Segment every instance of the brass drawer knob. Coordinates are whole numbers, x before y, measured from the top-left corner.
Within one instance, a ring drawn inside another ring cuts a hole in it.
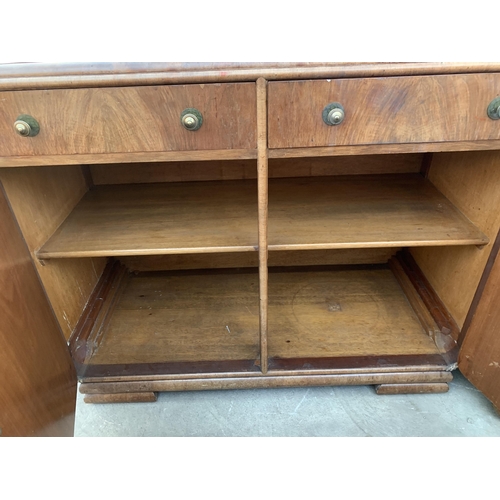
[[[489,105],[487,111],[488,117],[494,120],[499,120],[500,118],[500,97],[496,97]]]
[[[184,127],[186,129],[190,131],[196,131],[202,126],[203,120],[202,114],[198,110],[194,108],[188,108],[181,112],[181,123]]]
[[[16,132],[20,135],[24,137],[33,137],[37,135],[40,131],[40,127],[38,123],[32,116],[28,115],[20,115],[17,119],[14,124],[14,128]]]
[[[327,105],[323,110],[322,116],[324,123],[330,126],[335,126],[341,124],[345,117],[345,112],[343,107],[340,103],[334,102]]]

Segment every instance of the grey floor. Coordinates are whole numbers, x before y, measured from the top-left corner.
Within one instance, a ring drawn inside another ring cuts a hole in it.
[[[78,395],[75,431],[77,437],[132,436],[221,436],[347,436],[351,437],[364,436],[396,437],[423,436],[429,437],[450,436],[500,436],[500,417],[489,401],[466,380],[459,372],[455,371],[449,392],[444,394],[377,396],[372,387],[334,387],[254,390],[202,391],[178,393],[160,393],[156,403],[124,404],[84,404],[82,394]]]

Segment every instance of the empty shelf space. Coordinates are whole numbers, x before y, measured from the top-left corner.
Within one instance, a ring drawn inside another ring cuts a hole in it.
[[[368,357],[439,355],[439,350],[422,325],[391,270],[383,266],[339,266],[331,270],[281,271],[269,271],[268,344],[268,354],[271,359],[270,367],[280,365],[278,360],[288,359]]]
[[[241,271],[185,271],[177,272],[125,273],[115,291],[113,297],[107,296],[104,308],[85,343],[85,358],[77,361],[90,367],[91,374],[93,365],[105,373],[123,374],[128,365],[143,365],[163,373],[214,371],[220,369],[258,370],[255,364],[259,357],[259,321],[258,274],[255,270]]]
[[[327,249],[344,248],[463,245],[483,245],[488,243],[488,238],[427,180],[418,174],[393,175],[274,179],[269,181],[269,250]]]
[[[238,181],[117,185],[98,186],[87,193],[55,233],[36,254],[41,259],[106,256],[153,255],[167,254],[257,251],[257,186],[255,181]]]

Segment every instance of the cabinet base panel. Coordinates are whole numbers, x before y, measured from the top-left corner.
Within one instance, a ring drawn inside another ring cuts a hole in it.
[[[132,392],[128,393],[94,394],[86,394],[83,402],[96,404],[105,403],[134,403],[157,402],[157,393],[153,392],[139,392],[135,393]]]
[[[449,391],[449,387],[447,383],[425,383],[421,384],[414,383],[410,384],[382,384],[375,387],[376,393],[380,395],[412,394],[444,393]]]
[[[451,373],[446,371],[430,371],[428,372],[375,373],[363,373],[326,375],[260,375],[241,377],[219,377],[196,379],[137,380],[133,381],[83,382],[80,386],[80,392],[87,395],[84,400],[88,403],[99,402],[126,402],[126,395],[133,395],[131,402],[137,402],[134,398],[141,394],[150,395],[157,392],[193,391],[200,390],[254,389],[317,386],[377,385],[380,387],[397,385],[403,387],[420,386],[444,386],[453,378]],[[90,396],[104,396],[95,400]],[[113,396],[123,399],[114,400]],[[109,401],[104,400],[109,397]]]

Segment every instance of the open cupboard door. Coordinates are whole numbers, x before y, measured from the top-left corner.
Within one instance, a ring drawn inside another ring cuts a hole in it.
[[[0,427],[2,436],[73,436],[76,396],[76,375],[65,341],[40,283],[28,250],[6,200],[3,188],[0,183],[0,284]]]
[[[467,379],[491,401],[498,411],[500,411],[500,259],[498,255],[500,244],[500,233],[499,233],[474,299],[477,306],[475,312],[463,327],[466,333],[459,355],[458,365],[460,370]],[[475,304],[473,302],[472,311]]]

